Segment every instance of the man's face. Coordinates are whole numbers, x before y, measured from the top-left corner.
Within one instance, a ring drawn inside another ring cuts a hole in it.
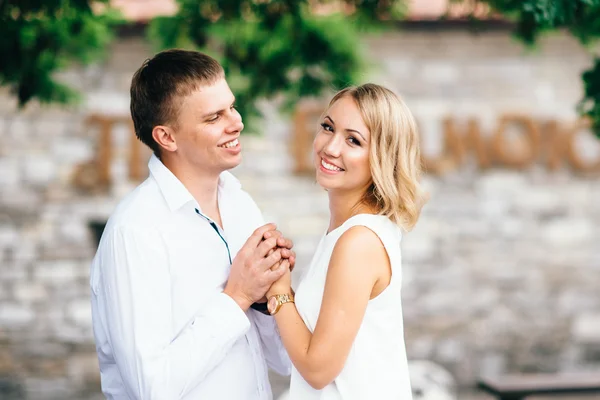
[[[190,168],[207,173],[219,174],[224,171],[236,167],[241,161],[241,148],[238,138],[244,126],[240,115],[234,107],[235,98],[224,77],[209,86],[202,86],[184,99],[179,111],[177,127],[174,135],[177,146],[175,153],[177,161],[184,168]]]

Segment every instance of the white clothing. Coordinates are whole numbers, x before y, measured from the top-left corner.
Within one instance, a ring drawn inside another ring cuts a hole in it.
[[[107,223],[91,268],[92,309],[93,327],[100,367],[102,390],[107,399],[154,399],[158,400],[193,399],[270,400],[272,396],[267,373],[267,365],[281,374],[289,375],[291,364],[280,340],[274,319],[251,309],[244,313],[233,299],[222,293],[229,274],[230,262],[255,229],[264,223],[259,209],[234,176],[227,172],[221,173],[218,188],[218,200],[223,229],[205,216],[187,188],[153,155],[149,162],[150,176],[120,203]]]
[[[336,242],[345,231],[354,226],[364,226],[375,232],[384,245],[391,263],[392,275],[390,284],[383,292],[369,302],[362,322],[343,369],[333,382],[321,390],[317,390],[311,387],[293,366],[292,371],[290,393],[290,400],[365,400],[369,399],[404,400],[412,400],[408,367],[403,334],[403,322],[401,302],[401,229],[385,216],[360,214],[350,218],[321,239],[309,268],[304,273],[295,295],[296,308],[310,331],[314,331],[320,311],[329,263]]]

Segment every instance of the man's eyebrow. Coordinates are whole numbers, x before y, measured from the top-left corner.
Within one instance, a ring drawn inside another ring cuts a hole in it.
[[[225,111],[227,109],[219,109],[221,110],[217,110],[206,113],[201,116],[202,120],[203,119],[209,116],[219,114]],[[235,104],[236,100],[234,97],[233,103],[232,101],[231,106]]]
[[[368,142],[364,136],[357,130],[351,129],[345,129],[345,131],[350,132],[356,133],[357,134],[366,142]],[[335,125],[335,123],[331,117],[327,115],[324,117],[328,119],[332,122],[331,123]]]

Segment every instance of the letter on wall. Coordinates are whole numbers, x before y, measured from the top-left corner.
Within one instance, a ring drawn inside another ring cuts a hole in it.
[[[540,143],[540,134],[538,126],[532,118],[524,115],[504,114],[499,119],[499,125],[493,136],[491,141],[492,149],[495,159],[504,165],[518,169],[522,169],[533,163],[538,158]],[[516,140],[508,140],[505,134],[507,129],[512,124],[520,126],[523,134],[518,136]]]
[[[590,122],[586,119],[582,119],[573,124],[567,135],[566,148],[567,157],[573,168],[577,171],[584,173],[600,173],[600,157],[596,160],[591,162],[583,159],[578,153],[576,143],[578,134],[585,130],[590,128]]]
[[[449,116],[443,120],[443,149],[440,155],[437,159],[424,158],[424,163],[426,170],[437,174],[441,174],[456,170],[467,161],[469,149],[475,153],[477,164],[480,168],[487,168],[492,164],[488,152],[488,147],[481,133],[480,127],[476,120],[472,118],[468,120],[466,133],[462,135],[458,133],[457,127],[453,118]]]
[[[123,149],[115,149],[113,141],[113,130],[114,126],[122,124],[127,126],[130,131],[130,134],[126,151],[127,156],[128,174],[129,179],[135,182],[143,180],[142,156],[145,146],[140,142],[136,138],[131,118],[127,116],[114,116],[92,115],[85,120],[85,126],[94,126],[99,127],[95,158],[89,161],[76,167],[73,182],[76,187],[92,192],[106,191],[112,183],[111,172],[111,166],[117,152]]]

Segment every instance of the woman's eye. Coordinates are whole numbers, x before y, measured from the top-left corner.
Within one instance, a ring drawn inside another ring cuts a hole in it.
[[[347,138],[349,139],[348,140],[351,144],[360,146],[360,142],[355,138],[351,136]]]
[[[331,132],[333,132],[333,127],[330,125],[326,123],[321,123],[321,127],[325,130]]]

